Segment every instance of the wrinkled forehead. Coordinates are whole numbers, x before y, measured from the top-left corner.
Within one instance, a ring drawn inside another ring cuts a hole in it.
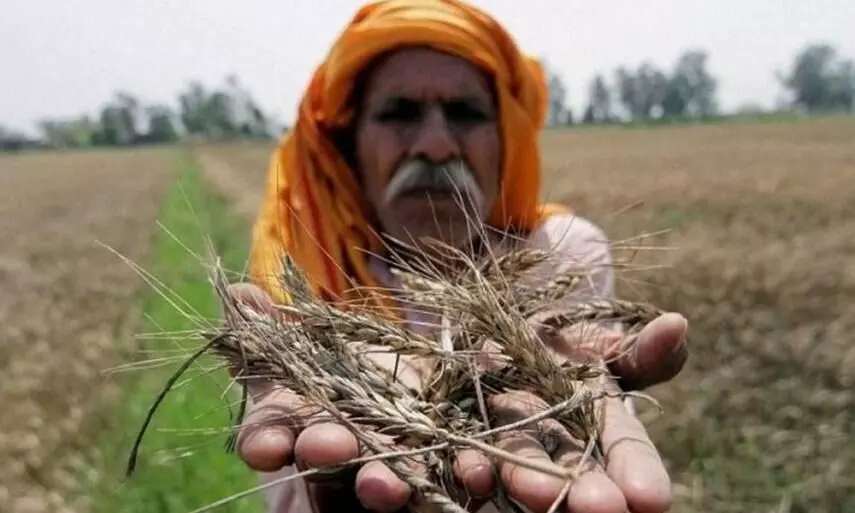
[[[355,98],[365,108],[374,103],[384,101],[390,97],[401,97],[424,101],[438,101],[468,97],[494,106],[495,96],[491,78],[475,65],[463,58],[430,48],[412,47],[393,50],[375,59],[364,71],[356,85]]]

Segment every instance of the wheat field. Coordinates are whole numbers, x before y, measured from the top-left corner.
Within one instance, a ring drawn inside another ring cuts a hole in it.
[[[146,261],[162,196],[171,184],[173,149],[147,151],[87,152],[9,156],[0,157],[0,236],[3,248],[0,257],[0,322],[3,326],[0,347],[0,399],[3,405],[0,428],[0,512],[84,511],[89,501],[79,490],[104,447],[96,443],[102,423],[98,414],[122,393],[102,372],[117,362],[117,344],[129,345],[139,313],[136,297],[141,287],[133,270],[107,248],[137,261]]]
[[[641,413],[674,478],[675,512],[855,511],[855,447],[850,443],[855,432],[855,343],[855,135],[855,120],[843,118],[794,123],[709,125],[647,129],[601,129],[546,132],[542,140],[545,199],[562,202],[601,225],[613,240],[653,233],[638,256],[639,270],[620,274],[619,289],[624,297],[647,300],[684,314],[690,321],[690,361],[677,379],[649,390],[665,411],[643,408]],[[270,146],[240,144],[201,148],[196,152],[210,179],[250,222],[261,193]]]

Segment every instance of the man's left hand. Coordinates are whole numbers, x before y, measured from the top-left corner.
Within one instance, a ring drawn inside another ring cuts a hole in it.
[[[577,356],[582,345],[588,356],[596,356],[611,360],[610,369],[617,379],[607,378],[606,387],[617,394],[604,399],[602,423],[599,427],[602,447],[606,461],[605,469],[592,465],[583,466],[579,477],[570,488],[563,505],[556,511],[571,511],[575,513],[663,513],[671,507],[671,483],[667,472],[643,425],[617,395],[619,381],[623,390],[639,390],[671,379],[681,370],[687,358],[687,322],[680,314],[668,313],[654,320],[641,331],[632,351],[620,352],[621,334],[600,328],[596,334],[589,331],[565,334],[545,341],[559,358]],[[540,427],[548,429],[556,443],[549,454],[536,433],[512,432],[497,441],[497,447],[522,457],[536,459],[544,463],[553,462],[562,467],[576,467],[585,451],[585,442],[573,438],[562,426],[546,421]],[[499,476],[510,495],[532,511],[545,512],[559,496],[566,484],[562,479],[507,462],[499,463]],[[526,393],[495,395],[489,406],[499,419],[499,425],[522,420],[548,407],[542,400]],[[492,467],[484,456],[473,451],[466,451],[458,456],[457,476],[464,476],[472,495],[488,495],[494,485]]]

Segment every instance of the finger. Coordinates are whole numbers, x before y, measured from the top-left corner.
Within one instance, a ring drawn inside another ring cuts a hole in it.
[[[360,451],[357,439],[345,426],[332,422],[322,422],[307,426],[297,438],[294,448],[295,459],[298,467],[302,470],[309,469],[321,469],[329,467],[336,467],[359,457]]]
[[[627,511],[627,505],[622,492],[618,487],[609,477],[601,465],[587,454],[586,445],[577,439],[573,438],[557,421],[547,421],[558,424],[558,428],[553,427],[550,434],[560,440],[560,444],[554,456],[557,463],[563,467],[579,471],[578,477],[572,482],[565,501],[569,511],[583,513],[623,513]]]
[[[620,489],[601,469],[594,469],[583,473],[572,483],[566,502],[569,511],[576,513],[625,513],[627,509],[627,504]],[[637,510],[628,510],[634,512]]]
[[[294,451],[297,468],[301,470],[337,467],[359,456],[360,449],[357,440],[352,433],[343,426],[332,422],[323,422],[307,426],[297,439]],[[310,475],[305,478],[309,492],[319,511],[363,511],[355,490],[355,485],[358,467],[352,466],[337,469],[333,471]]]
[[[485,454],[475,450],[467,449],[461,451],[456,455],[453,467],[454,474],[463,486],[469,496],[476,498],[481,498],[489,496],[492,492],[495,486],[494,468],[489,458]]]
[[[363,466],[353,465],[334,471],[306,477],[308,487],[318,511],[394,511],[404,507],[411,494],[411,488],[393,473],[381,462],[371,462]],[[305,467],[316,465],[340,465],[359,456],[367,456],[372,452],[362,446],[351,432],[343,426],[333,423],[325,423],[307,427],[297,442],[299,447],[305,441],[305,450],[314,452],[318,457],[312,461],[302,462],[303,446],[296,449],[298,465]],[[391,443],[391,438],[375,433],[365,433],[380,445]],[[336,450],[330,449],[334,445]]]
[[[510,495],[528,508],[534,511],[547,511],[561,492],[565,483],[563,479],[540,471],[531,469],[507,460],[501,460],[498,464],[500,476]],[[541,411],[546,405],[530,393],[514,392],[491,397],[490,406],[495,414],[498,426],[519,421]],[[529,428],[523,431],[504,432],[496,437],[496,447],[520,458],[541,463],[552,464],[552,459],[538,439],[537,430]]]
[[[607,463],[607,474],[622,492],[631,511],[639,513],[660,513],[666,511],[671,505],[671,485],[669,476],[659,455],[640,420],[628,411],[620,399],[611,397],[604,399],[605,405],[603,413],[601,440]],[[617,390],[616,384],[611,383],[610,388]]]
[[[639,334],[633,349],[616,356],[610,366],[611,371],[618,377],[621,388],[626,391],[643,389],[673,379],[682,369],[688,357],[687,337],[688,323],[684,317],[676,313],[666,313],[646,325]]]
[[[384,463],[377,461],[366,463],[357,474],[355,487],[357,496],[363,507],[372,511],[383,512],[392,512],[403,508],[409,499],[412,492],[411,488],[394,474]]]
[[[308,412],[302,399],[292,392],[284,389],[275,389],[261,397],[260,401],[252,405],[239,430],[237,440],[238,453],[248,466],[256,470],[270,472],[277,470],[292,462],[293,450],[297,434],[304,421],[303,418]]]
[[[484,499],[490,496],[496,486],[494,468],[489,458],[480,451],[466,449],[456,453],[453,465],[453,471],[456,479],[461,485],[467,496],[473,500]],[[473,508],[476,512],[478,507]]]

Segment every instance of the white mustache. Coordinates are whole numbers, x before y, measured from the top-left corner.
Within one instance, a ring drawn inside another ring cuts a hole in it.
[[[483,209],[484,199],[484,194],[471,169],[463,161],[459,160],[444,164],[438,165],[419,159],[406,161],[393,175],[385,190],[384,202],[389,203],[397,197],[408,192],[415,190],[459,193],[462,200],[471,202],[479,212]]]

